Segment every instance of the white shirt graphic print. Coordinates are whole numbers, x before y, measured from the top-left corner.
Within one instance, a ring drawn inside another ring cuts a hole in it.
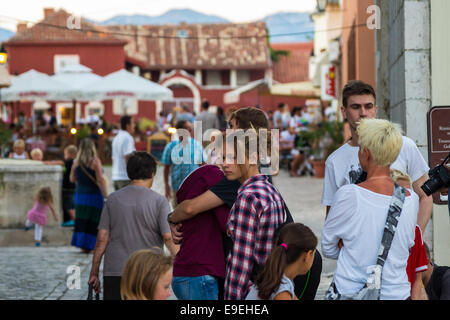
[[[344,185],[355,183],[361,175],[363,171],[359,163],[358,152],[360,148],[351,146],[347,143],[331,154],[326,161],[325,170],[324,185],[322,197],[322,205],[331,206],[334,195],[338,189]],[[413,182],[420,178],[429,171],[429,167],[423,158],[414,141],[407,137],[403,136],[402,139],[403,141],[400,153],[396,160],[390,167],[408,174]]]

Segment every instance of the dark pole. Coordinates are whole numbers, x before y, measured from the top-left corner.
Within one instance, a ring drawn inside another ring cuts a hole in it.
[[[72,108],[73,110],[71,118],[73,119],[71,119],[72,125],[71,123],[72,127],[75,127],[76,123],[76,101],[74,98],[72,101]]]

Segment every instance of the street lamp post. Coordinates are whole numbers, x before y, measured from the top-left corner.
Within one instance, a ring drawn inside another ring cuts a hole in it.
[[[317,7],[319,12],[325,11],[327,3],[327,0],[317,0]]]

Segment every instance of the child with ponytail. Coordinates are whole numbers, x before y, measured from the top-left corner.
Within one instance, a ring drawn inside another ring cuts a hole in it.
[[[279,237],[275,239],[272,251],[265,263],[264,266],[257,276],[255,281],[246,297],[246,300],[296,300],[293,280],[296,276],[307,274],[311,267],[314,259],[316,247],[318,242],[317,238],[309,228],[300,223],[290,223],[281,228]]]

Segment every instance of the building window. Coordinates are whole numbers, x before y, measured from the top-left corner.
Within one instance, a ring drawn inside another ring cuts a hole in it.
[[[177,37],[180,38],[188,38],[188,31],[186,30],[178,30],[177,33]]]
[[[122,98],[117,98],[113,99],[113,114],[118,115],[134,115],[138,114],[138,100],[134,98],[120,99]]]
[[[218,70],[208,70],[206,73],[206,85],[213,86],[218,86],[222,85],[221,72]]]
[[[77,123],[79,119],[79,115],[80,103],[76,103],[76,107],[74,111],[73,102],[64,102],[62,103],[57,103],[56,106],[56,115],[58,124],[65,126],[68,126],[72,125],[72,121],[75,120]]]
[[[98,101],[90,101],[86,106],[85,113],[85,117],[88,122],[95,122],[100,120],[98,119],[104,115],[104,104]]]
[[[240,86],[245,85],[250,82],[250,75],[248,70],[238,70],[237,73],[237,85]]]
[[[79,55],[55,55],[54,58],[54,73],[56,73],[60,72],[61,68],[62,68],[68,65],[75,64],[79,64]]]

